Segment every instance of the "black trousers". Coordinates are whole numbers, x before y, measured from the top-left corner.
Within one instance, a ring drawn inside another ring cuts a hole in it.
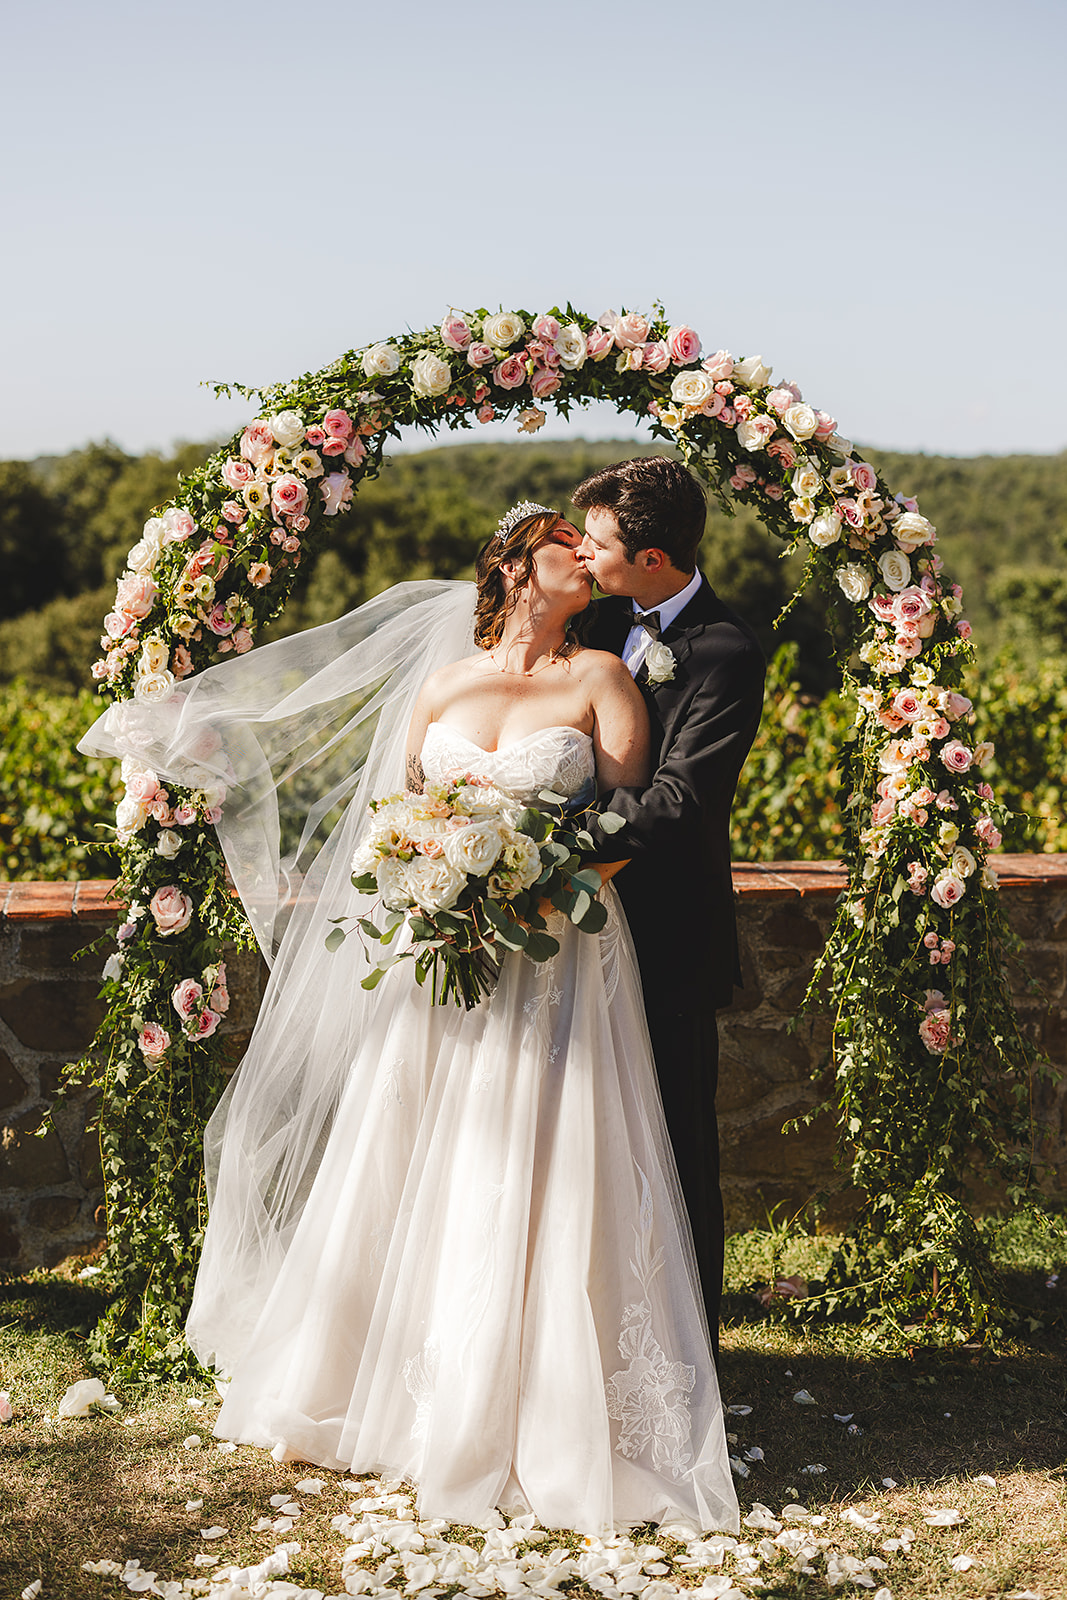
[[[688,1210],[713,1351],[717,1359],[724,1256],[724,1216],[720,1183],[719,1144],[715,1101],[718,1072],[719,1044],[715,1011],[693,1003],[692,991],[683,999],[677,994],[649,993],[646,986],[645,1005],[668,1132],[674,1151],[682,1192]]]

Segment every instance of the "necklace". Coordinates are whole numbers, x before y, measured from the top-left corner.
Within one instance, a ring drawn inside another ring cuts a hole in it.
[[[501,666],[496,660],[494,651],[488,652],[489,659],[497,670],[503,675],[520,676],[530,678],[549,666],[556,664],[559,658],[557,652],[553,649],[543,661],[539,661],[534,667],[520,672],[511,671],[505,666]]]

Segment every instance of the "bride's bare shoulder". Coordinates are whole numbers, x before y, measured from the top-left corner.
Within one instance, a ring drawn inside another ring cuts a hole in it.
[[[480,671],[484,671],[485,653],[480,651],[473,655],[456,661],[439,668],[426,679],[420,698],[424,697],[432,703],[447,695],[467,682]]]
[[[582,648],[572,659],[578,672],[584,679],[606,683],[613,683],[626,677],[632,684],[631,674],[620,657],[611,652],[586,648]]]

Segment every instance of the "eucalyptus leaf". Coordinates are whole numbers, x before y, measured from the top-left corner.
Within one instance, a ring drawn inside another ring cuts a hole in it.
[[[346,936],[345,929],[338,927],[334,927],[327,935],[325,941],[325,948],[332,953],[335,951],[344,943]]]
[[[536,962],[543,962],[550,959],[559,952],[560,947],[558,941],[550,935],[543,933],[538,930],[532,930],[529,935],[524,953]]]
[[[625,818],[619,814],[611,811],[605,811],[599,815],[599,824],[601,832],[608,834],[613,834],[619,831],[625,824]]]

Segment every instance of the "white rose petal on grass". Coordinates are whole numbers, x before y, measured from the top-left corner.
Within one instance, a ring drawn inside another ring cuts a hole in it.
[[[834,1413],[834,1420],[844,1424],[851,1422],[855,1413],[841,1414]]]
[[[86,1560],[81,1563],[81,1570],[95,1575],[106,1576],[120,1576],[123,1570],[122,1565],[116,1561],[106,1559],[95,1562]]]
[[[204,1408],[205,1404],[204,1399],[191,1397],[186,1399],[186,1405],[189,1410],[200,1410]]]
[[[747,1461],[754,1462],[761,1462],[765,1459],[764,1452],[761,1447],[754,1446],[745,1450],[744,1457]]]
[[[753,1408],[750,1405],[742,1404],[729,1405],[726,1409],[728,1414],[736,1416],[746,1416],[751,1414]]]
[[[731,1470],[737,1477],[746,1478],[750,1475],[750,1468],[738,1456],[729,1456],[729,1462]]]
[[[884,1477],[881,1481],[883,1487],[890,1490],[895,1489],[898,1485],[897,1480],[895,1480],[890,1477]]]
[[[295,1486],[296,1492],[307,1495],[320,1495],[325,1485],[325,1480],[309,1478],[299,1481]]]
[[[190,1500],[185,1503],[185,1510],[189,1512],[201,1510],[204,1504],[204,1498],[200,1498]]]
[[[94,1378],[80,1381],[68,1387],[59,1403],[57,1414],[59,1418],[85,1417],[89,1415],[93,1407],[102,1403],[106,1398],[105,1387],[99,1379]]]
[[[236,1443],[231,1441],[220,1441],[216,1446],[217,1453],[224,1454],[230,1454],[235,1453],[238,1447]]]
[[[801,1389],[792,1396],[795,1403],[806,1406],[818,1404],[813,1398],[805,1389]]]
[[[42,1579],[36,1579],[21,1591],[21,1600],[36,1600],[42,1589]]]
[[[996,1480],[991,1476],[987,1474],[983,1474],[976,1476],[972,1481],[975,1483],[994,1489],[998,1486]]]
[[[953,1571],[959,1573],[964,1573],[968,1571],[976,1565],[975,1558],[966,1553],[962,1553],[952,1558],[950,1565]]]
[[[964,1519],[960,1512],[953,1508],[939,1508],[927,1514],[923,1520],[929,1527],[952,1527],[960,1525]]]
[[[251,1531],[254,1533],[273,1531],[273,1522],[271,1518],[267,1517],[260,1517],[253,1525]]]
[[[229,1532],[228,1528],[214,1525],[209,1528],[200,1530],[200,1534],[201,1538],[207,1541],[213,1541],[223,1537]]]
[[[202,1437],[197,1434],[191,1434],[185,1438],[182,1442],[185,1449],[189,1450],[197,1448],[202,1444]]]
[[[193,1559],[193,1564],[198,1567],[210,1567],[218,1564],[221,1557],[204,1552],[200,1552],[195,1555]]]
[[[801,1470],[804,1474],[811,1475],[820,1475],[826,1473],[828,1469],[826,1465],[821,1463],[812,1463],[803,1467]]]

